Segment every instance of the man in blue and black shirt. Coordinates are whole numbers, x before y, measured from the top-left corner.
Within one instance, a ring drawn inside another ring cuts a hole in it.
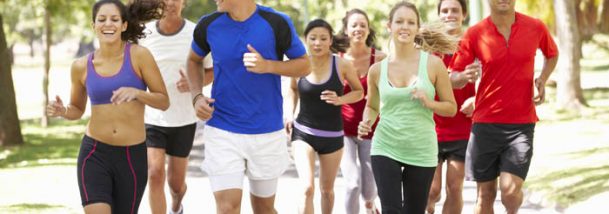
[[[204,131],[205,157],[202,167],[209,176],[217,207],[218,213],[239,213],[241,200],[243,179],[246,174],[249,179],[252,204],[254,213],[274,213],[274,199],[277,187],[277,179],[285,170],[290,162],[286,142],[287,138],[283,129],[283,101],[281,93],[281,76],[295,77],[306,76],[309,72],[309,63],[305,50],[289,17],[270,8],[258,5],[252,0],[217,0],[218,11],[201,18],[195,29],[188,61],[188,76],[197,116],[203,120],[209,120]],[[210,52],[214,58],[214,78],[211,98],[205,97],[201,92],[203,58]],[[282,61],[285,54],[290,60]]]

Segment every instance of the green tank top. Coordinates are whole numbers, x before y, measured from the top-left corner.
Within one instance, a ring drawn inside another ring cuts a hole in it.
[[[380,120],[374,134],[371,152],[371,155],[381,155],[406,164],[421,167],[435,167],[437,164],[437,136],[435,130],[435,123],[433,119],[433,111],[425,107],[417,100],[413,100],[411,93],[414,88],[424,91],[430,100],[433,100],[435,96],[435,89],[429,78],[427,70],[427,65],[428,53],[421,51],[420,56],[417,81],[412,85],[405,87],[395,88],[389,84],[388,75],[388,57],[381,62],[381,70],[378,84],[380,97]]]

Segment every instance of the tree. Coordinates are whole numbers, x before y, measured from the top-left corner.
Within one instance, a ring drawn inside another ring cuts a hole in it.
[[[576,12],[576,2],[569,0],[554,0],[554,9],[556,14],[562,14],[556,17],[556,31],[559,42],[560,59],[557,67],[558,73],[557,96],[557,101],[560,106],[566,109],[578,110],[584,105],[586,105],[581,86],[580,73],[580,65],[582,40],[578,28],[578,24]]]
[[[2,109],[0,112],[0,145],[20,145],[24,143],[21,131],[17,110],[14,87],[12,79],[11,68],[11,64],[9,61],[9,51],[6,40],[6,37],[4,33],[2,14],[0,14],[0,108]]]

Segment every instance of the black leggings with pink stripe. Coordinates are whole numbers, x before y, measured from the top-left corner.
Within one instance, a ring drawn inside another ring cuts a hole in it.
[[[145,143],[129,146],[115,146],[103,143],[85,135],[83,138],[79,154],[77,166],[77,174],[82,204],[84,206],[95,203],[106,203],[110,205],[112,209],[112,213],[137,213],[147,182],[147,149]]]

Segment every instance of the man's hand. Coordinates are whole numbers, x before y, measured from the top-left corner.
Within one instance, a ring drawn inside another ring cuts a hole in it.
[[[460,111],[468,117],[472,117],[475,107],[474,102],[475,104],[475,97],[471,97],[467,99],[466,99],[461,106]]]
[[[535,103],[535,105],[539,105],[543,103],[545,100],[545,88],[546,80],[542,80],[542,79],[538,77],[539,78],[535,78],[534,83],[534,89],[536,93],[537,91],[536,95],[534,94],[533,100]]]
[[[184,75],[184,71],[181,67],[179,71],[180,77],[180,78],[176,83],[178,91],[182,93],[190,92],[189,84],[185,74]]]
[[[258,51],[253,48],[249,43],[247,47],[250,52],[246,53],[243,55],[243,59],[244,65],[248,71],[259,74],[271,72],[270,66],[270,62],[262,57]]]
[[[204,120],[209,120],[212,116],[213,112],[215,108],[213,107],[212,103],[215,102],[215,99],[210,98],[202,96],[198,99],[195,102],[194,106],[196,113],[196,115],[199,119]]]

